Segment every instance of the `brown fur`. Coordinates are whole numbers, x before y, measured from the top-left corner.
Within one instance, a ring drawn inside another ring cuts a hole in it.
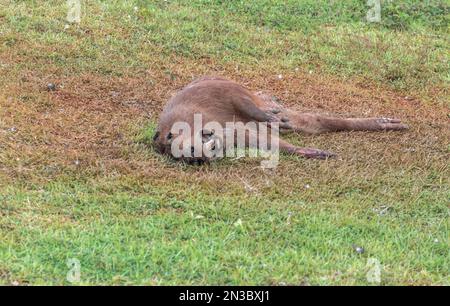
[[[269,123],[277,122],[282,131],[294,131],[311,134],[342,131],[373,131],[402,130],[408,127],[399,121],[401,120],[385,118],[338,118],[306,113],[300,113],[283,107],[277,103],[275,98],[261,92],[253,93],[237,83],[219,77],[206,77],[193,81],[174,96],[166,105],[161,115],[154,140],[156,147],[161,153],[170,155],[170,147],[173,136],[170,132],[173,124],[179,121],[186,122],[193,126],[194,114],[199,113],[203,115],[203,123],[215,121],[224,126],[226,122],[265,122]],[[280,139],[279,143],[281,151],[306,157],[323,159],[335,155],[328,152],[315,149],[300,148]],[[202,157],[201,162],[206,160]]]

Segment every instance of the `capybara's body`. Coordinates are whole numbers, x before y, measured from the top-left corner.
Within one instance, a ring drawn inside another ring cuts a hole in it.
[[[315,114],[299,113],[283,107],[276,102],[270,95],[259,93],[254,93],[242,86],[232,81],[216,77],[206,77],[196,80],[185,87],[169,100],[161,114],[154,140],[155,146],[160,153],[171,155],[171,144],[178,135],[173,129],[175,123],[184,122],[194,128],[194,114],[201,115],[203,124],[210,122],[216,122],[225,127],[228,122],[241,122],[245,124],[251,122],[267,124],[269,128],[274,125],[284,131],[295,131],[313,134],[338,131],[359,130],[381,131],[386,130],[400,130],[408,128],[400,120],[385,118],[356,118],[346,119],[322,116]],[[279,149],[286,152],[312,158],[325,158],[333,156],[334,154],[315,149],[299,148],[279,139]],[[207,157],[182,156],[181,160],[192,161],[208,161]],[[209,142],[210,131],[205,135],[190,135],[193,144],[195,136],[202,138],[201,143]]]

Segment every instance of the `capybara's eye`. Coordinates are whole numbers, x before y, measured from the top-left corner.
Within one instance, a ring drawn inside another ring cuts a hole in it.
[[[153,141],[156,141],[158,138],[160,134],[160,133],[158,130],[153,137]]]
[[[167,136],[168,141],[169,140],[173,138],[173,135],[170,131],[168,135]]]

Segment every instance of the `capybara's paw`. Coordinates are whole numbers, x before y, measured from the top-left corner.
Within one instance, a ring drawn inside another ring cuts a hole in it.
[[[278,108],[275,108],[270,110],[273,114],[278,114],[282,111]]]
[[[280,119],[278,117],[271,113],[266,113],[268,120],[268,122],[280,122]]]
[[[321,159],[326,159],[335,157],[338,156],[334,153],[317,149],[307,148],[300,148],[295,151],[295,153],[301,156],[306,158]]]
[[[274,128],[276,126],[272,123],[276,123],[278,124],[278,128],[285,129],[292,129],[292,127],[290,124],[288,119],[284,117],[280,118],[274,115],[269,113],[268,115],[267,113],[268,121],[268,125],[272,128]]]
[[[403,130],[408,129],[408,126],[404,124],[402,124],[400,119],[382,118],[377,118],[375,120],[382,130]]]

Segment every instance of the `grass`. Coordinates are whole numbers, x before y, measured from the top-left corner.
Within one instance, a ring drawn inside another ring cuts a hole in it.
[[[449,5],[444,1],[383,1],[381,23],[367,24],[365,1],[193,1],[84,1],[81,24],[65,27],[66,7],[62,1],[1,1],[0,6],[0,232],[0,284],[67,284],[68,260],[75,258],[81,263],[81,284],[367,284],[368,259],[377,259],[381,266],[381,285],[449,285],[450,263],[449,232],[450,174],[448,159],[450,154],[449,53]],[[175,164],[156,154],[148,145],[159,113],[168,97],[194,77],[213,73],[237,80],[251,88],[269,90],[291,107],[309,111],[330,112],[348,116],[394,116],[403,118],[412,128],[406,133],[348,133],[314,136],[288,135],[289,140],[300,145],[324,148],[339,154],[338,160],[314,161],[283,155],[276,171],[262,170],[255,159],[225,160],[201,168]],[[57,83],[57,91],[47,92],[46,83]],[[366,252],[358,254],[353,247],[362,246]]]

